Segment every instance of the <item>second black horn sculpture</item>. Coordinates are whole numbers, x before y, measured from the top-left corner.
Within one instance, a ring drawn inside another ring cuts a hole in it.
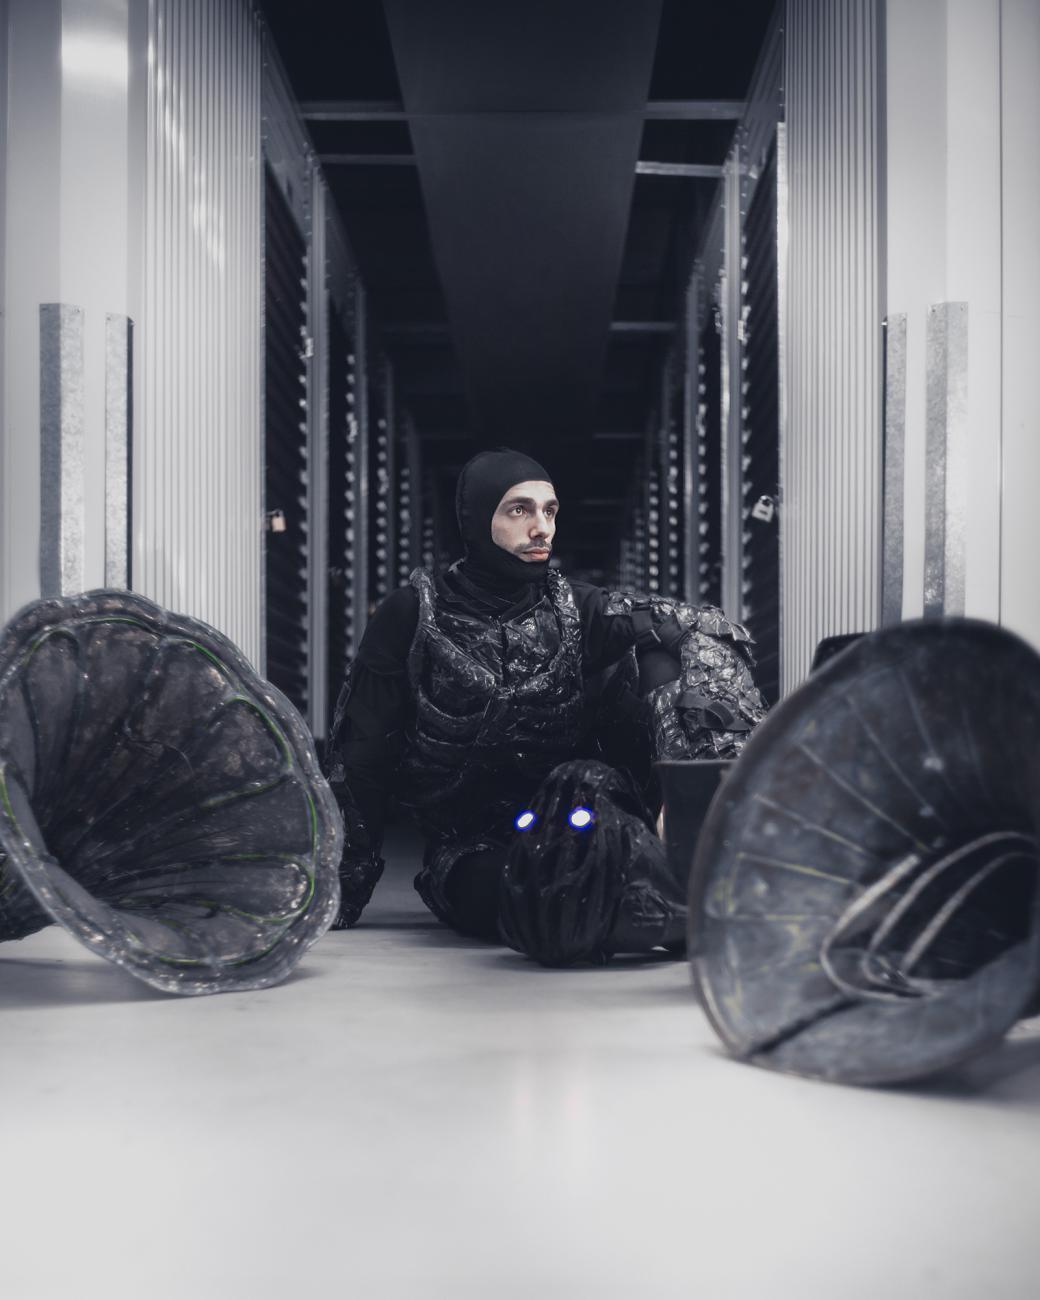
[[[915,1079],[963,1060],[998,1041],[1031,1008],[1040,985],[1040,657],[1019,638],[993,625],[963,618],[909,623],[859,638],[771,712],[719,789],[699,838],[691,879],[689,952],[699,996],[716,1030],[735,1056],[780,1070],[846,1082],[872,1084]]]

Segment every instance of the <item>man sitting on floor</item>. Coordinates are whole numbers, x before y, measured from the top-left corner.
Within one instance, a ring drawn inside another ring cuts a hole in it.
[[[752,679],[748,635],[716,609],[600,588],[568,579],[549,565],[559,506],[548,472],[521,452],[501,449],[477,454],[460,473],[455,501],[465,557],[437,576],[419,568],[375,609],[339,697],[329,748],[329,779],[344,814],[348,839],[340,873],[343,897],[336,929],[355,925],[384,868],[380,853],[386,804],[391,792],[415,816],[427,843],[416,886],[426,905],[444,922],[464,933],[505,941],[549,965],[662,946],[681,951],[685,922],[685,883],[669,872],[662,842],[651,830],[659,799],[651,763],[658,758],[735,758],[765,707]],[[582,809],[573,827],[600,828],[578,860],[561,853],[558,837],[539,840],[538,870],[531,870],[530,840],[522,861],[515,851],[519,833],[534,820],[533,807],[556,805],[564,794],[604,804]],[[607,834],[618,818],[648,832]]]

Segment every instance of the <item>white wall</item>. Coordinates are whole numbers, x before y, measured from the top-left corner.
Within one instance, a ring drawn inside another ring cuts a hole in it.
[[[4,470],[4,450],[5,444],[4,427],[6,415],[5,382],[6,369],[5,358],[5,328],[6,302],[4,296],[6,280],[5,256],[6,246],[7,174],[7,126],[8,74],[7,70],[8,6],[7,0],[0,0],[0,477]],[[0,486],[0,617],[2,617],[4,582],[3,546],[4,526],[3,522],[4,506],[2,491]]]
[[[1040,352],[1040,144],[1040,5],[1036,0],[1004,0],[1001,6],[1002,238],[1002,499],[1000,553],[1000,620],[1040,648],[1040,575],[1037,564],[1040,493],[1040,404],[1037,397],[1037,365]]]
[[[106,317],[132,318],[134,325],[134,448],[132,586],[168,607],[203,618],[230,635],[255,662],[260,654],[260,531],[262,521],[260,35],[249,0],[8,0],[4,30],[8,45],[7,142],[3,279],[5,376],[0,488],[0,619],[40,594],[41,474],[41,400],[40,306],[56,302],[75,308],[82,323],[82,376],[61,393],[61,420],[82,439],[82,472],[76,505],[83,527],[70,530],[75,556],[62,581],[66,591],[103,586],[106,579],[106,421],[112,422],[113,357],[106,354]]]
[[[199,617],[223,630],[258,665],[261,651],[262,405],[262,269],[261,36],[247,0],[153,0],[143,67],[147,137],[144,177],[143,249],[137,300],[135,456],[134,586],[163,605]]]
[[[926,506],[926,321],[929,308],[940,303],[965,304],[968,332],[963,378],[967,398],[961,428],[953,427],[948,445],[946,502],[947,564],[963,569],[963,596],[955,583],[945,610],[1009,623],[1040,645],[1040,598],[1035,573],[1032,514],[1040,486],[1040,432],[1032,381],[1040,345],[1036,305],[1040,298],[1040,268],[1035,231],[1040,201],[1040,96],[1040,7],[1032,0],[919,0],[888,4],[886,17],[887,147],[887,310],[907,315],[904,561],[904,617],[919,616],[923,607]]]
[[[0,537],[0,605],[5,616],[40,593],[39,555],[41,515],[40,386],[57,379],[42,373],[40,355],[40,305],[61,303],[73,307],[82,323],[82,341],[69,361],[72,380],[60,397],[62,424],[75,428],[81,469],[68,485],[79,521],[70,541],[75,551],[62,578],[80,590],[104,584],[106,535],[105,474],[107,316],[125,318],[129,306],[127,145],[129,126],[127,95],[129,0],[11,0],[7,8],[9,148],[5,170],[5,340],[8,380],[4,401],[3,522]]]
[[[60,266],[60,119],[61,103],[60,78],[61,7],[58,0],[9,0],[7,38],[8,60],[7,143],[5,175],[4,335],[5,373],[2,466],[0,470],[0,617],[5,618],[39,594],[40,468],[39,304],[61,301]]]
[[[805,677],[818,640],[831,634],[872,629],[878,622],[880,601],[882,244],[881,229],[882,94],[879,3],[869,0],[788,0],[785,27],[786,205],[787,249],[781,249],[781,275],[786,289],[783,309],[781,483],[783,688],[789,691]]]

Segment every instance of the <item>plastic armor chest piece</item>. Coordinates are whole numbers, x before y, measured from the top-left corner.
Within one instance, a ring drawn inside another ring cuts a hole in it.
[[[427,831],[444,837],[478,832],[508,834],[513,805],[526,797],[555,765],[572,755],[579,736],[583,702],[580,627],[572,591],[563,576],[550,572],[543,601],[515,621],[462,615],[442,609],[430,573],[417,569],[410,579],[419,597],[419,619],[407,666],[416,704],[415,720],[401,768],[401,789]]]
[[[504,687],[513,687],[550,668],[553,659],[559,652],[562,638],[558,619],[551,600],[544,596],[539,604],[516,621],[506,621],[493,617],[481,618],[435,610],[436,627],[451,643],[454,648],[469,656],[492,674]]]

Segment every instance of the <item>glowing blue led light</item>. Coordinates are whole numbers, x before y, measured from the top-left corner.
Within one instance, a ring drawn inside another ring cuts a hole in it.
[[[517,815],[515,819],[515,825],[516,829],[522,831],[527,829],[535,822],[535,815],[531,810],[527,810]]]
[[[577,807],[570,812],[568,819],[571,825],[578,829],[583,829],[589,826],[593,820],[593,815],[591,811],[584,807]]]

